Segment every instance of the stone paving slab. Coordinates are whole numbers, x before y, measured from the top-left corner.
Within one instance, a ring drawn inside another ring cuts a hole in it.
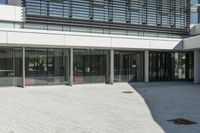
[[[86,85],[74,85],[73,87],[67,86],[39,86],[22,88],[12,87],[8,87],[0,88],[0,133],[160,133],[164,132],[161,126],[155,122],[147,105],[141,95],[135,91],[128,83],[117,83],[113,85],[98,84]],[[120,93],[124,90],[133,91],[133,93]]]
[[[191,82],[156,82],[152,83],[144,84],[145,83],[132,84],[133,88],[143,97],[151,112],[154,119],[166,133],[200,133],[200,84],[194,84]],[[168,120],[180,118],[196,122],[198,124],[190,125],[175,125],[175,124],[166,120]]]

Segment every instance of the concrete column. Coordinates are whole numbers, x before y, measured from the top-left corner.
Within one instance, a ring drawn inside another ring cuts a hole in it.
[[[71,48],[70,51],[70,84],[68,84],[72,86],[73,84],[73,48]]]
[[[23,47],[22,50],[22,87],[25,88],[25,47]]]
[[[147,84],[149,81],[149,51],[145,51],[145,53],[144,58],[145,56],[144,63],[144,70],[145,68],[144,73],[145,78],[144,79]]]
[[[196,51],[198,50],[194,51],[194,83],[197,83],[195,84],[200,83],[200,51]]]
[[[114,82],[114,50],[111,50],[110,53],[110,84],[113,84]]]

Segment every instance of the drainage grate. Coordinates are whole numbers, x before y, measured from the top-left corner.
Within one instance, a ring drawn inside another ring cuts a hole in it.
[[[174,119],[168,120],[166,121],[172,122],[177,125],[188,125],[197,124],[197,123],[186,119],[180,118],[178,119]]]
[[[131,91],[126,90],[122,91],[122,93],[130,94],[134,93]]]

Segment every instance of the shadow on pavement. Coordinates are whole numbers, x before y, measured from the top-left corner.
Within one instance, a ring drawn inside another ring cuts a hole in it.
[[[148,106],[153,118],[155,122],[160,125],[166,133],[199,133],[200,131],[200,85],[193,84],[192,82],[156,82],[152,83],[142,83],[130,84],[143,98]],[[177,119],[179,118],[189,120],[197,123],[198,124],[188,125],[177,125],[172,122],[168,121],[172,119]]]

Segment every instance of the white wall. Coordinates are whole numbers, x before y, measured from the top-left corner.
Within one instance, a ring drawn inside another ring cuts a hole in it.
[[[7,32],[7,43],[10,44],[24,44],[28,46],[39,45],[47,45],[51,46],[52,45],[61,46],[65,45],[64,38],[65,38],[64,35],[48,34],[49,35],[38,33],[21,32]]]
[[[5,43],[6,42],[7,44],[7,33],[2,31],[0,31],[0,43]]]
[[[199,35],[197,36],[196,36],[184,39],[183,42],[183,48],[184,50],[195,49],[200,49],[200,35]]]
[[[21,46],[21,45],[29,47],[35,46],[36,47],[40,46],[63,47],[69,47],[90,48],[107,48],[112,49],[110,48],[123,49],[145,49],[166,50],[182,50],[182,40],[180,39],[161,38],[145,37],[140,37],[136,36],[134,37],[130,36],[110,35],[97,34],[83,33],[63,32],[51,31],[38,30],[16,29],[11,29],[3,30],[5,29],[0,29],[0,45],[5,45],[9,46],[13,45],[17,46]]]
[[[0,20],[7,21],[22,22],[23,20],[23,8],[19,6],[4,5],[0,5]]]
[[[200,24],[194,24],[196,25],[191,25],[190,28],[190,33],[191,35],[195,35],[200,34]]]

